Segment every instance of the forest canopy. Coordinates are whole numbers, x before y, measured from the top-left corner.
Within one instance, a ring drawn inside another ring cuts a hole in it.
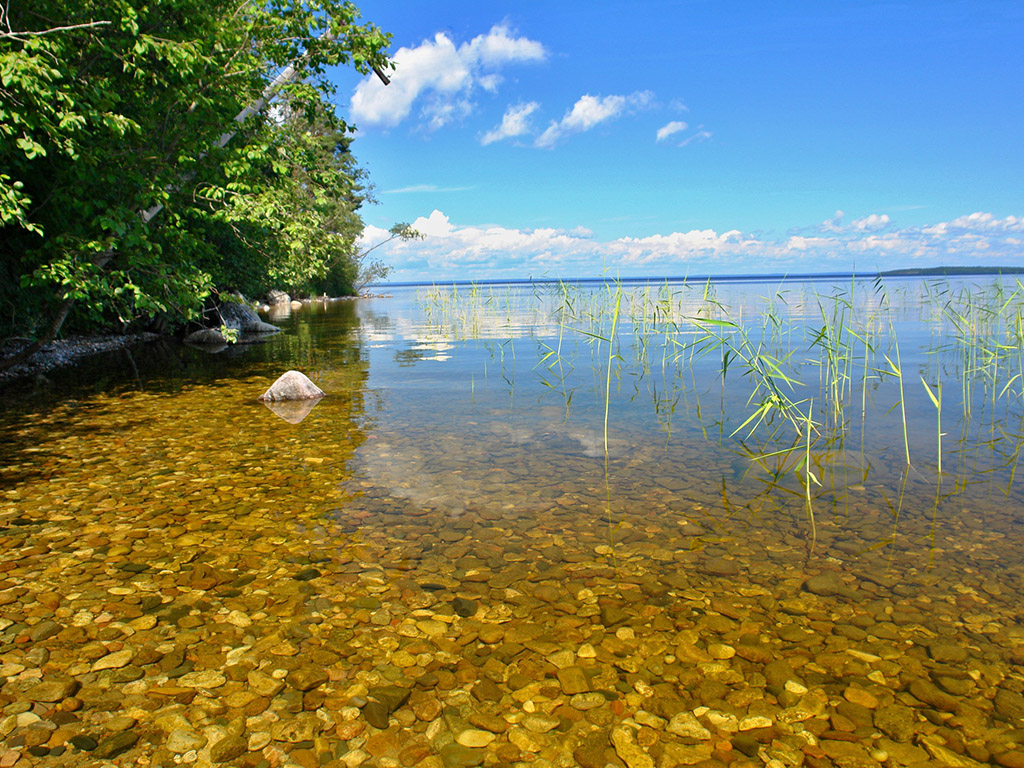
[[[76,328],[107,326],[128,327],[158,316],[179,323],[196,317],[210,296],[227,289],[257,294],[274,287],[300,293],[351,294],[360,280],[361,261],[354,245],[363,228],[358,209],[368,198],[368,184],[350,151],[353,128],[335,113],[327,68],[345,64],[364,74],[389,70],[388,35],[361,19],[355,4],[333,0],[35,0],[0,9],[0,322],[0,333],[51,337],[65,320]]]

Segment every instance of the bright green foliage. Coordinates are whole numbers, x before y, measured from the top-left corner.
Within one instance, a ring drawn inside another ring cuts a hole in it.
[[[337,288],[353,291],[356,272],[354,242],[362,228],[357,209],[365,198],[361,174],[349,152],[350,128],[334,115],[326,67],[345,63],[364,73],[389,67],[385,52],[389,37],[370,24],[360,24],[356,6],[337,0],[249,2],[243,0],[34,0],[10,8],[10,33],[0,33],[0,328],[33,331],[66,298],[75,298],[76,321],[129,323],[144,316],[192,317],[210,292],[226,287],[258,292],[274,286],[300,291],[324,280],[333,265],[347,265],[352,277]],[[233,117],[258,100],[273,76],[293,63],[302,77],[281,89],[272,104],[237,125]],[[147,224],[140,213],[159,203],[164,209]],[[222,149],[217,146],[219,136],[238,131]]]

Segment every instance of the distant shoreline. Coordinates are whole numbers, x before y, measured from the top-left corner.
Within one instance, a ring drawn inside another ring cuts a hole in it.
[[[690,276],[567,278],[516,278],[471,280],[467,279],[378,283],[368,287],[387,288],[441,285],[471,286],[494,285],[573,284],[595,284],[611,282],[626,284],[651,284],[692,282],[753,282],[777,280],[803,280],[872,279],[890,277],[954,277],[1024,275],[1024,267],[969,267],[942,266],[938,267],[897,269],[875,272],[780,273],[725,275],[694,275]]]

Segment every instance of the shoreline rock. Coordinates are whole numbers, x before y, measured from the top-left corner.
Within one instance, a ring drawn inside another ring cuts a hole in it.
[[[262,334],[279,332],[280,328],[274,325],[262,321],[254,309],[242,300],[238,302],[225,302],[218,306],[218,312],[226,328],[235,329],[242,333],[257,333]]]
[[[102,334],[75,336],[53,341],[45,346],[26,361],[5,371],[0,371],[0,383],[24,378],[75,365],[83,358],[96,354],[128,348],[140,343],[150,343],[165,337],[157,333],[145,332],[137,334],[123,335]],[[5,358],[14,355],[29,345],[29,340],[17,339],[0,342],[0,357]]]

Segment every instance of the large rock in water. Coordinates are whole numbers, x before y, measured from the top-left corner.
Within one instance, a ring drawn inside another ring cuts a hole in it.
[[[189,344],[195,344],[209,346],[215,346],[218,352],[227,346],[227,341],[218,329],[209,328],[205,328],[193,332],[186,336],[184,341]]]
[[[291,298],[288,294],[283,291],[276,289],[272,289],[267,293],[266,298],[267,304],[272,306],[280,304],[286,305],[290,304]]]
[[[264,394],[260,396],[258,400],[274,402],[281,401],[318,399],[326,395],[311,380],[299,371],[290,370],[278,378]]]
[[[223,322],[226,327],[236,329],[244,333],[266,333],[280,331],[278,327],[262,321],[253,309],[246,304],[228,301],[219,305],[218,309]]]

